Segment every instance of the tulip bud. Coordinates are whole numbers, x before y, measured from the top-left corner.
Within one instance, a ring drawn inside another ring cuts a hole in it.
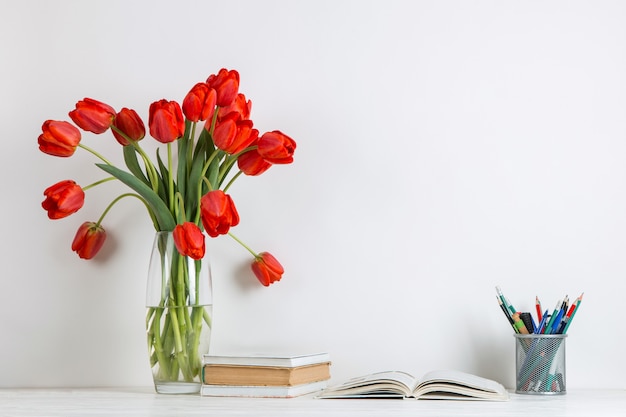
[[[179,104],[174,101],[168,101],[163,99],[151,104],[149,110],[149,127],[150,135],[158,141],[162,143],[169,143],[174,141],[183,136],[185,129],[185,121]]]
[[[183,100],[182,110],[186,118],[193,122],[203,121],[205,120],[212,119],[216,104],[217,94],[215,90],[210,87],[207,83],[198,83],[192,88]]]
[[[296,142],[288,136],[279,131],[265,132],[258,140],[258,152],[265,160],[273,164],[288,164],[293,162],[293,156],[296,146]]]
[[[48,213],[49,219],[59,219],[64,218],[78,211],[83,206],[85,195],[83,189],[72,180],[63,180],[47,188],[44,192],[46,199],[42,202],[42,206]]]
[[[179,253],[184,256],[188,256],[195,260],[199,260],[203,258],[205,253],[205,240],[204,235],[199,227],[195,223],[189,222],[184,222],[186,223],[176,225],[173,231],[173,237],[175,245]]]
[[[201,214],[201,220],[207,234],[212,237],[227,234],[231,226],[236,226],[239,222],[239,216],[231,196],[226,194],[221,190],[214,190],[208,192],[202,197],[200,202]]]
[[[224,151],[230,154],[235,154],[242,151],[258,139],[258,130],[252,128],[253,122],[250,120],[236,120],[229,118],[217,124],[213,137],[215,146]]]
[[[84,222],[79,228],[72,243],[71,249],[77,253],[81,259],[91,259],[97,254],[103,245],[106,239],[106,232],[101,226],[93,222]]]
[[[254,260],[251,265],[252,270],[262,285],[267,286],[281,279],[284,272],[284,269],[274,256],[267,252],[261,252]]]
[[[244,120],[250,118],[251,108],[252,104],[250,100],[246,100],[245,95],[240,92],[236,97],[234,101],[228,106],[219,108],[218,116],[218,120],[222,120],[226,117],[230,117],[231,113],[235,113],[237,115],[236,120]]]
[[[89,131],[98,134],[105,132],[111,125],[116,113],[112,107],[104,103],[86,97],[84,100],[77,102],[75,110],[71,111],[69,115],[76,125],[85,131]]]
[[[237,162],[239,169],[245,174],[249,176],[257,176],[263,173],[269,169],[272,165],[260,156],[257,150],[252,150],[242,154],[238,157]]]
[[[216,90],[217,96],[216,104],[221,107],[230,106],[235,99],[238,93],[239,85],[239,73],[235,70],[231,70],[221,69],[217,75],[210,75],[206,82],[212,88]]]
[[[122,108],[122,110],[117,114],[113,123],[113,126],[133,141],[139,141],[145,137],[145,126],[139,115],[134,110],[126,108]],[[121,145],[125,146],[129,145],[128,140],[114,129],[112,131],[115,138]]]
[[[46,120],[41,127],[43,132],[38,138],[39,149],[43,152],[50,155],[62,157],[68,157],[73,155],[81,139],[81,133],[77,128],[68,122],[64,121],[60,121]]]

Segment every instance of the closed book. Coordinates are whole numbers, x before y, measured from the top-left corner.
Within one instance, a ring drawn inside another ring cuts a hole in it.
[[[275,386],[291,386],[326,380],[330,379],[330,362],[325,362],[317,364],[292,367],[258,366],[207,364],[203,366],[202,378],[204,384],[223,385]]]
[[[248,386],[226,385],[208,385],[202,384],[200,392],[202,396],[237,397],[283,398],[290,398],[318,392],[327,387],[327,381],[316,382],[291,386]]]
[[[328,353],[314,353],[312,354],[284,355],[282,354],[261,354],[239,355],[211,355],[207,354],[203,355],[203,365],[212,364],[250,366],[296,367],[330,362],[330,357]]]

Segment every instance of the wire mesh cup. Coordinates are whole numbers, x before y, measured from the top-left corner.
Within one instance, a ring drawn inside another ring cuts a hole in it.
[[[566,368],[565,339],[568,334],[555,334],[551,335],[537,334],[515,334],[516,358],[516,393],[525,394],[550,395],[566,393]]]

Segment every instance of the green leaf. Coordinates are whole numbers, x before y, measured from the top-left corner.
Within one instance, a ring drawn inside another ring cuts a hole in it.
[[[198,200],[198,187],[201,182],[201,175],[204,162],[204,152],[196,152],[196,153],[193,159],[186,191],[184,197],[187,217],[191,219],[195,218],[195,214],[197,213],[199,203]],[[202,184],[201,194],[204,194],[208,188],[205,184]],[[205,141],[201,144],[199,143],[197,148],[202,150],[205,145]]]
[[[187,170],[187,153],[189,145],[188,135],[178,140],[178,161],[177,178],[178,188],[181,193],[183,193],[183,198],[185,197],[184,192],[186,190]]]
[[[132,145],[128,145],[123,147],[123,152],[124,158],[126,165],[132,174],[136,177],[142,181],[147,185],[150,185],[150,182],[144,174],[142,169],[138,162],[136,149]]]
[[[224,171],[221,176],[219,183],[217,187],[221,188],[229,173],[232,168],[235,164],[236,163],[236,159],[234,159],[230,156],[226,158],[222,165],[221,170],[223,167]]]
[[[167,170],[164,165],[160,157],[159,150],[161,149],[157,149],[156,152],[157,160],[159,167],[159,171],[157,171],[157,176],[159,180],[158,187],[158,192],[159,196],[165,203],[167,205],[169,201],[168,189],[169,187],[167,183]],[[162,172],[165,171],[165,174]]]
[[[114,176],[135,191],[145,199],[152,210],[154,215],[158,222],[158,225],[161,231],[172,231],[176,225],[176,223],[172,215],[164,201],[147,185],[130,173],[122,170],[114,166],[105,164],[95,164],[100,168],[109,174]]]

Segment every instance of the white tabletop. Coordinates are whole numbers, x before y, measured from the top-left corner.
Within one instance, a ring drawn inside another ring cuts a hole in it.
[[[157,394],[150,388],[110,389],[0,389],[0,416],[35,416],[39,417],[54,416],[72,417],[113,416],[138,417],[151,416],[167,417],[178,416],[266,416],[270,417],[291,416],[386,416],[478,416],[482,417],[495,416],[501,417],[514,416],[532,417],[543,416],[555,417],[566,416],[626,416],[626,390],[601,390],[569,391],[566,395],[554,396],[532,396],[513,394],[508,402],[488,402],[417,400],[344,400],[316,399],[309,396],[287,399],[235,398],[220,398],[183,395],[167,395]]]

